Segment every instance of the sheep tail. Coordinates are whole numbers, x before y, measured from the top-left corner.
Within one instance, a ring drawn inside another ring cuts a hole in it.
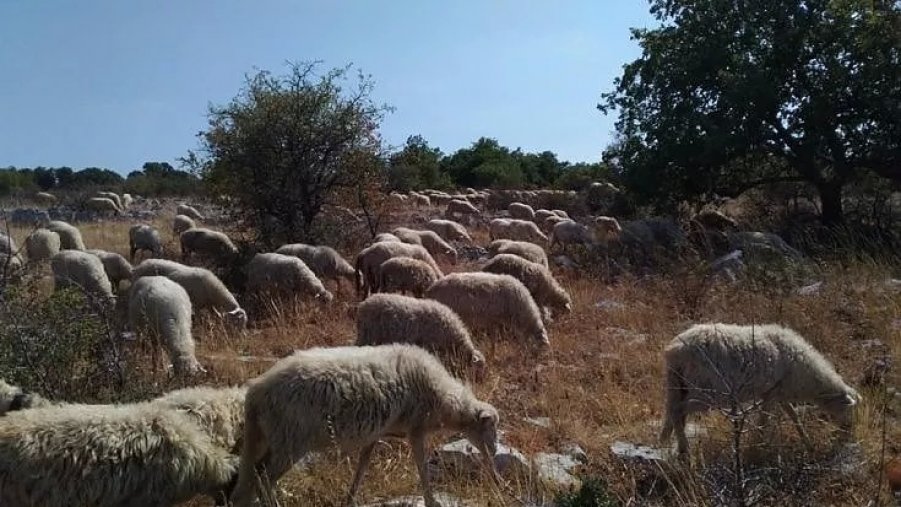
[[[667,367],[666,381],[665,388],[666,393],[665,408],[665,418],[659,438],[662,442],[668,441],[673,431],[677,421],[677,411],[683,410],[682,405],[684,395],[686,391],[686,386],[681,371],[674,367]]]

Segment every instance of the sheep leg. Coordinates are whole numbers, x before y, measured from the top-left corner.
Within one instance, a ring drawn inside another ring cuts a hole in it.
[[[362,482],[371,457],[372,452],[377,442],[377,441],[363,447],[362,451],[360,455],[350,490],[348,494],[346,502],[348,506],[353,506],[355,496]]]
[[[780,404],[783,409],[792,421],[803,442],[808,449],[812,449],[812,445],[808,436],[801,423],[797,413],[791,405],[790,403],[785,402]]]
[[[431,488],[428,470],[428,464],[426,459],[425,444],[425,435],[418,431],[411,434],[410,440],[413,451],[413,457],[420,475],[421,483],[423,490],[424,503],[426,507],[441,507],[434,497]]]

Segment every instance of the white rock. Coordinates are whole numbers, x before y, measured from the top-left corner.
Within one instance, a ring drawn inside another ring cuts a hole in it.
[[[797,291],[798,294],[804,296],[810,296],[819,294],[821,290],[823,285],[822,281],[799,288]]]
[[[429,462],[434,468],[461,473],[472,473],[480,471],[483,466],[480,456],[480,451],[474,447],[464,438],[447,444],[435,451],[436,456]],[[494,459],[494,463],[498,473],[504,476],[526,476],[530,471],[529,463],[525,456],[517,450],[499,443]]]
[[[621,441],[616,441],[610,447],[611,451],[618,457],[626,459],[634,459],[650,461],[663,461],[663,451],[655,448],[630,443]]]
[[[423,496],[413,496],[407,496],[366,504],[362,507],[425,507]],[[433,494],[442,507],[470,507],[474,504],[459,499],[443,492],[436,492]]]
[[[570,473],[581,463],[571,457],[563,454],[553,453],[538,453],[534,456],[533,461],[538,477],[547,483],[563,488],[576,488],[580,486],[581,481]]]
[[[551,424],[551,421],[549,417],[525,417],[523,420],[528,423],[542,428],[550,428]]]

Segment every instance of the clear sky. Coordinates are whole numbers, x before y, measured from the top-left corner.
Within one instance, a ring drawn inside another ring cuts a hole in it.
[[[382,126],[385,140],[400,146],[409,134],[419,134],[448,154],[482,136],[497,138],[502,144],[530,151],[554,150],[564,161],[596,161],[611,136],[613,119],[595,110],[601,91],[608,89],[623,64],[639,55],[637,46],[629,38],[628,28],[652,24],[645,0],[418,0],[344,0],[1,0],[0,5],[0,166],[99,166],[126,172],[139,168],[144,161],[172,161],[198,145],[194,134],[205,127],[207,104],[225,102],[236,94],[246,74],[256,67],[282,73],[284,61],[323,60],[328,67],[353,63],[376,80],[375,99],[397,107]]]

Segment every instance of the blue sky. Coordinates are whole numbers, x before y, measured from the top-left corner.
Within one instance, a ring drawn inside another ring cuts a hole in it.
[[[225,102],[236,94],[246,74],[256,67],[281,72],[285,61],[323,60],[328,67],[354,63],[376,80],[375,98],[397,108],[383,123],[384,138],[398,146],[411,134],[420,134],[447,154],[483,136],[496,137],[502,144],[530,151],[550,150],[569,161],[596,161],[611,136],[613,118],[601,115],[594,107],[602,90],[607,90],[624,63],[638,56],[638,48],[629,38],[628,27],[652,24],[644,0],[574,0],[565,2],[516,0],[395,1],[205,0],[1,0],[0,5],[0,166],[101,166],[127,172],[149,160],[172,161],[198,145],[194,135],[206,125],[207,104]]]

